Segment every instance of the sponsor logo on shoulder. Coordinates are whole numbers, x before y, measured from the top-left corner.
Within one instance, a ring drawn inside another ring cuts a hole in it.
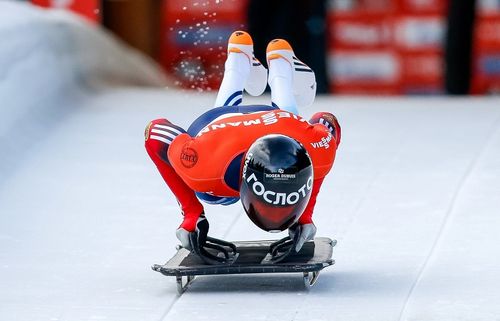
[[[186,147],[184,147],[181,152],[180,159],[183,166],[187,168],[191,168],[195,166],[198,160],[198,155],[196,151],[192,148]]]
[[[330,133],[327,133],[329,134],[325,137],[322,137],[320,141],[316,142],[310,143],[312,147],[316,149],[320,148],[324,148],[327,149],[330,147],[330,143],[333,137],[334,136]]]

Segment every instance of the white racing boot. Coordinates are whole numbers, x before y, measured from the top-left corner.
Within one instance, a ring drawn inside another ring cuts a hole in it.
[[[254,57],[253,48],[253,41],[251,37],[247,32],[241,31],[234,31],[229,39],[227,51],[229,56],[230,53],[242,53],[246,55],[250,63],[250,73],[246,81],[244,88],[251,96],[260,96],[266,88],[267,82],[267,69],[261,64],[259,60]],[[226,68],[230,68],[232,66],[226,66]]]
[[[291,67],[291,83],[292,89],[295,100],[298,107],[308,107],[313,103],[316,93],[316,81],[314,71],[295,56],[292,48],[286,40],[280,39],[274,39],[267,45],[266,56],[269,68],[269,77],[268,82],[272,89],[273,87],[273,82],[275,82],[276,78],[290,78],[289,71],[285,70],[278,65],[277,68],[273,68],[272,61],[276,59],[285,59]],[[278,107],[283,107],[278,104]]]

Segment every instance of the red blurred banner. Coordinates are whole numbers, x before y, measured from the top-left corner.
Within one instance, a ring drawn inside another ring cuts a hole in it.
[[[474,64],[472,88],[472,94],[500,93],[500,1],[495,1],[479,0],[474,35]]]
[[[227,39],[234,30],[245,29],[248,0],[178,0],[176,1],[164,1],[162,16],[163,16],[161,35],[161,56],[160,60],[163,67],[175,77],[177,85],[187,88],[202,90],[217,89],[222,81],[224,63],[226,56]]]
[[[447,6],[447,0],[386,0],[382,1],[372,0],[345,0],[333,2],[328,16],[330,40],[329,59],[329,71],[332,92],[342,94],[397,94],[420,93],[425,94],[443,92],[443,47],[445,32],[445,14]]]
[[[100,21],[100,0],[31,0],[31,4],[32,3],[39,6],[47,8],[56,8],[67,9],[72,11],[86,18],[91,21],[96,22]]]

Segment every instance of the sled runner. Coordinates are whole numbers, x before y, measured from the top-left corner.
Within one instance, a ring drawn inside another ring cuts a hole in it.
[[[208,264],[201,256],[179,246],[177,253],[164,265],[156,264],[152,266],[153,270],[168,276],[176,276],[178,294],[182,294],[194,279],[198,275],[240,274],[263,273],[302,273],[305,287],[313,287],[322,269],[334,264],[332,257],[333,249],[337,242],[328,238],[320,237],[306,243],[298,253],[286,249],[289,245],[286,238],[281,240],[245,241],[230,243],[236,250],[225,263],[218,263]],[[222,257],[228,254],[212,249],[207,249],[212,255]]]

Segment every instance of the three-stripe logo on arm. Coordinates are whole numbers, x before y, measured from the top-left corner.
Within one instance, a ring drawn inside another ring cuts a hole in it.
[[[176,128],[172,126],[157,124],[155,124],[151,130],[151,134],[150,134],[149,138],[152,139],[164,142],[164,143],[169,144],[179,135],[183,133],[183,132]]]
[[[327,127],[329,131],[333,134],[335,134],[335,130],[330,124],[330,123],[323,118],[320,118],[319,120],[319,124],[320,123]]]

